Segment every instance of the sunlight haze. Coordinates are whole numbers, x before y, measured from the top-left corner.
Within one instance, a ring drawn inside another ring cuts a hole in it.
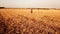
[[[0,7],[13,8],[60,8],[60,0],[0,0]]]

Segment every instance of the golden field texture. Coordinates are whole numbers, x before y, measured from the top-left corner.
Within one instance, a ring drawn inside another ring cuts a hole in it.
[[[0,34],[60,34],[60,10],[54,10],[50,9],[52,10],[48,10],[46,9],[47,10],[36,9],[32,9],[32,13],[31,14],[31,9],[0,9]]]

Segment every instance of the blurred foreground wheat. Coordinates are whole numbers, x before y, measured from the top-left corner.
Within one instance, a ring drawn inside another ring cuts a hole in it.
[[[46,18],[44,15],[43,17],[40,17],[41,19],[40,20],[37,20],[33,18],[29,18],[27,16],[19,15],[20,14],[13,16],[10,15],[12,17],[9,17],[7,19],[5,17],[3,17],[3,15],[0,13],[0,34],[60,34],[60,28],[56,28],[56,27],[54,27],[54,26],[52,27],[52,26],[48,26],[48,25],[44,24],[47,21],[47,23],[51,23],[50,18]],[[48,20],[48,21],[47,20]],[[49,21],[50,21],[50,22]]]

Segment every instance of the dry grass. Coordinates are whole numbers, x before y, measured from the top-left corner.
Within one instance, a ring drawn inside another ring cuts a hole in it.
[[[40,12],[37,11],[39,10],[33,10],[33,13],[31,15],[30,10],[31,9],[23,9],[25,10],[21,9],[0,9],[0,34],[60,34],[60,22],[59,17],[58,17],[60,12],[58,11],[60,10],[52,10],[52,13],[51,11],[50,13],[51,10],[45,10],[45,13],[44,10],[40,10]],[[27,11],[26,12],[26,10],[27,10]],[[28,11],[29,11],[29,12],[28,13]],[[35,11],[35,12],[34,13],[34,11]],[[56,12],[57,11],[59,12]],[[56,17],[56,15],[57,15],[57,16]]]

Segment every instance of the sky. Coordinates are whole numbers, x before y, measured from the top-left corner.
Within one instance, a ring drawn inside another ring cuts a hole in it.
[[[60,0],[0,0],[0,7],[13,8],[60,8]]]

